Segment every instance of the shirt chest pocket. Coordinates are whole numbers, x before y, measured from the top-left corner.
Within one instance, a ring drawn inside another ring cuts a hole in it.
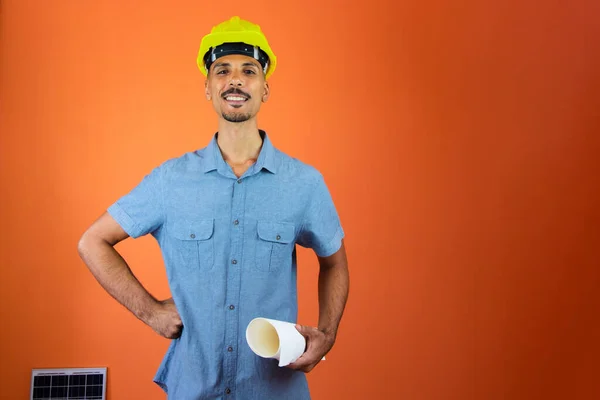
[[[214,219],[206,219],[204,220],[186,220],[174,221],[169,228],[170,235],[174,238],[177,246],[176,252],[176,256],[182,264],[193,271],[197,269],[206,270],[212,269],[215,257],[214,234]]]
[[[256,235],[255,269],[262,271],[274,272],[291,265],[294,242],[294,225],[290,223],[286,223],[258,221],[257,226]]]

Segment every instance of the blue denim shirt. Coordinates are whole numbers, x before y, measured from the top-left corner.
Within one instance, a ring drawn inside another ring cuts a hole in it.
[[[246,342],[245,329],[254,317],[263,317],[297,323],[296,245],[312,248],[318,256],[328,256],[339,250],[344,233],[331,197],[322,176],[316,169],[288,156],[274,148],[265,132],[261,131],[263,145],[256,163],[238,180],[221,155],[215,135],[207,147],[167,161],[153,170],[132,190],[108,208],[110,214],[133,239],[150,233],[157,240],[163,256],[170,289],[184,326],[180,338],[172,341],[154,379],[173,400],[219,399],[258,400],[272,399],[301,400],[310,399],[305,373],[278,366],[276,360],[261,358],[253,353]]]

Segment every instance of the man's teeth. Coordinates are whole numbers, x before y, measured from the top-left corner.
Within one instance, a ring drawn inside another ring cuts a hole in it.
[[[229,96],[225,98],[227,99],[225,100],[232,101],[243,101],[247,99],[245,97]]]

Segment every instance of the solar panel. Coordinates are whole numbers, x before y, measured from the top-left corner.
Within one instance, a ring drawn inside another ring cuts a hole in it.
[[[31,400],[105,400],[106,386],[106,368],[84,368],[76,369],[70,368],[68,369],[33,369],[31,383]]]

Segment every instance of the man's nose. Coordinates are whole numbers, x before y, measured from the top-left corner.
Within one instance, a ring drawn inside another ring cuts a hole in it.
[[[232,73],[231,75],[230,86],[235,86],[239,87],[243,86],[243,80],[241,79],[241,75],[238,73]]]

